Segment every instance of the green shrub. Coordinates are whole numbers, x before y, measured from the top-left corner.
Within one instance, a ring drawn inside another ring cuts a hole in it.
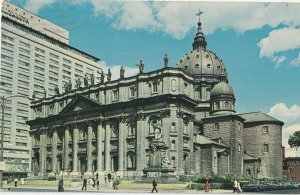
[[[117,185],[121,184],[121,180],[118,176],[118,178],[116,178]]]
[[[79,178],[75,178],[71,179],[71,182],[81,182],[81,179]]]
[[[56,179],[56,177],[52,176],[50,176],[46,179],[49,181],[55,181]]]

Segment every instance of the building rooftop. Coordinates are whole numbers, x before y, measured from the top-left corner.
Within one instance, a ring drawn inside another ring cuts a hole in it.
[[[273,122],[282,123],[283,126],[283,122],[272,117],[264,113],[258,112],[253,112],[251,113],[245,113],[237,115],[245,119],[245,123],[250,122],[264,122],[268,121],[269,122]]]

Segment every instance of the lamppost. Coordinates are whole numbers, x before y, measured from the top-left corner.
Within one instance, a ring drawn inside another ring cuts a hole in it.
[[[21,95],[15,95],[11,96],[7,96],[9,97],[1,96],[0,95],[1,103],[1,109],[2,117],[1,134],[1,151],[0,162],[4,163],[4,156],[3,158],[4,150],[4,145],[3,147],[4,141],[4,115],[5,101],[10,98],[18,97],[22,98],[26,98],[30,100],[32,100],[29,97]],[[3,171],[5,170],[0,170],[0,189],[2,189],[3,185]]]

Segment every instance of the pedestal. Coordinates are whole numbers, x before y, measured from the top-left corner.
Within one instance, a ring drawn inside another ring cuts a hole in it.
[[[171,164],[167,156],[166,151],[168,147],[165,143],[165,142],[160,139],[154,139],[150,144],[149,149],[146,150],[150,156],[149,161],[149,167],[148,167],[143,170],[144,174],[145,177],[150,178],[157,178],[158,181],[163,182],[167,182],[171,180],[176,180],[176,178],[175,173],[174,175],[175,170],[171,165]]]

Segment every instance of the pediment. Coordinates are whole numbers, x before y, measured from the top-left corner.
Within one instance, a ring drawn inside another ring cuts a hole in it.
[[[85,110],[95,109],[95,108],[100,106],[101,105],[97,102],[87,97],[80,95],[78,95],[68,104],[66,106],[60,113],[61,114],[68,114],[74,112],[87,111]]]

